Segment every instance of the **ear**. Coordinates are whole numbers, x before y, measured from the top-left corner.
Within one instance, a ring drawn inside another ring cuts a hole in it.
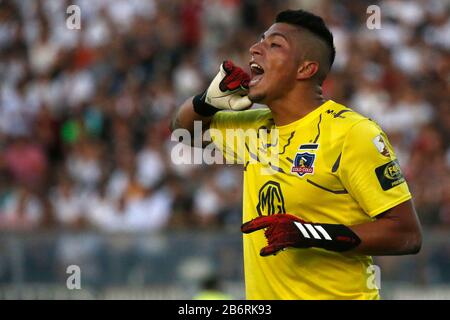
[[[306,80],[311,78],[318,72],[319,68],[319,63],[314,61],[307,61],[307,60],[302,62],[297,71],[297,80]]]

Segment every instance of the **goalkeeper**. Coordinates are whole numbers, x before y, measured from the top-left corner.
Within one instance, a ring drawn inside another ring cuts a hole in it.
[[[278,14],[274,23],[250,49],[250,76],[229,61],[223,63],[218,74],[205,92],[189,99],[181,106],[172,123],[172,129],[183,128],[193,131],[193,121],[202,120],[204,130],[210,128],[224,135],[226,129],[267,129],[269,135],[278,134],[277,143],[259,146],[265,150],[257,155],[271,154],[273,148],[279,147],[277,164],[269,162],[251,152],[249,138],[243,136],[242,144],[247,147],[244,156],[243,216],[245,285],[247,299],[379,299],[379,291],[372,283],[372,255],[400,255],[417,253],[421,246],[421,229],[408,187],[393,149],[386,135],[377,124],[341,104],[323,97],[322,85],[334,61],[335,51],[332,35],[321,18],[305,11],[288,10]],[[241,151],[218,140],[212,132],[212,138],[227,159],[237,161]],[[265,104],[269,108],[248,110],[253,103]]]

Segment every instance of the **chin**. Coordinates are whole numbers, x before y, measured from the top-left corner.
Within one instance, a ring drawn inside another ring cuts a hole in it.
[[[263,93],[254,93],[250,92],[248,95],[248,98],[254,103],[264,103],[264,102],[266,95]]]

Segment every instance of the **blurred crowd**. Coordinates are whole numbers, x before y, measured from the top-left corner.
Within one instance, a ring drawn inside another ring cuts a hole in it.
[[[377,121],[390,137],[412,191],[421,221],[424,225],[435,228],[450,228],[450,122],[449,91],[450,69],[450,2],[445,0],[322,1],[190,0],[85,0],[71,1],[49,0],[1,0],[0,5],[0,230],[35,230],[47,228],[96,229],[108,232],[150,231],[171,228],[235,228],[241,224],[241,167],[222,165],[175,165],[171,160],[171,152],[175,142],[171,141],[168,126],[172,114],[183,100],[204,90],[223,60],[228,58],[245,67],[249,59],[248,49],[273,22],[276,12],[288,8],[303,8],[321,14],[333,32],[337,51],[336,62],[324,88],[327,97],[344,104]],[[81,29],[70,30],[66,24],[66,8],[73,3],[81,8]],[[367,28],[367,6],[377,3],[381,9],[381,30]]]

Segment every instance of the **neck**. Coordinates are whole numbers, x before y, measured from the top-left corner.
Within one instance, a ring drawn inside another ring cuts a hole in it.
[[[279,99],[269,102],[268,106],[271,110],[275,125],[280,126],[286,125],[302,118],[322,104],[326,101],[322,94],[322,89],[319,85],[315,87],[304,90],[298,88],[292,91],[288,94]]]

